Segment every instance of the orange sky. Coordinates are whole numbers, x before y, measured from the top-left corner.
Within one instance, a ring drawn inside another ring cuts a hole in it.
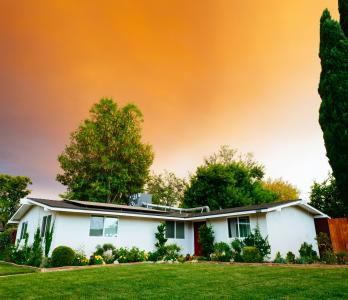
[[[245,152],[253,152],[257,160],[266,165],[267,176],[281,177],[299,186],[304,199],[308,199],[308,191],[313,179],[322,180],[329,170],[318,120],[319,97],[317,92],[320,70],[318,54],[319,36],[319,20],[323,9],[327,6],[337,19],[337,0],[294,0],[290,1],[268,0],[239,1],[235,0],[163,1],[23,1],[1,0],[0,5],[0,172],[28,176],[33,179],[33,195],[55,197],[65,189],[54,180],[58,170],[57,157],[68,141],[69,133],[86,117],[92,104],[102,97],[112,97],[121,104],[132,101],[137,104],[144,113],[145,120],[143,134],[144,140],[153,145],[156,154],[153,169],[159,171],[166,169],[185,177],[201,162],[203,157],[215,151],[224,143]]]

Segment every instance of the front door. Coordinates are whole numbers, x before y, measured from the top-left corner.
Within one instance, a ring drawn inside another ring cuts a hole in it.
[[[200,226],[204,225],[206,223],[204,222],[195,222],[194,225],[194,255],[198,256],[202,256],[203,255],[203,251],[202,246],[199,242],[199,230]]]

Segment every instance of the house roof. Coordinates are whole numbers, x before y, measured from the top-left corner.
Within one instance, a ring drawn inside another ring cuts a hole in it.
[[[54,200],[35,198],[26,198],[21,201],[22,205],[12,217],[8,223],[18,223],[19,221],[34,204],[42,207],[47,210],[75,213],[101,214],[121,216],[121,215],[137,217],[162,219],[163,220],[202,220],[222,217],[260,213],[266,213],[270,211],[277,210],[290,206],[299,206],[316,217],[329,217],[301,200],[293,200],[238,207],[216,210],[198,213],[190,212],[166,211],[149,208],[95,202],[71,200]]]

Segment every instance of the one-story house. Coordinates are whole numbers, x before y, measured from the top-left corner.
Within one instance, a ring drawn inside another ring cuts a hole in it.
[[[205,223],[211,224],[215,234],[216,243],[222,241],[230,244],[234,238],[245,238],[257,225],[264,237],[268,237],[271,248],[271,260],[278,250],[284,257],[289,250],[297,255],[301,244],[305,242],[313,245],[315,251],[319,251],[315,239],[316,235],[314,218],[327,218],[328,216],[301,200],[287,201],[225,209],[210,211],[204,211],[204,207],[199,211],[179,209],[139,207],[102,203],[68,200],[54,200],[31,198],[26,198],[21,200],[21,206],[8,222],[18,224],[17,243],[22,243],[26,232],[29,234],[29,245],[33,242],[34,234],[37,228],[41,228],[41,235],[45,234],[47,226],[54,226],[51,252],[56,246],[64,245],[83,252],[89,256],[95,251],[97,245],[110,243],[117,247],[130,247],[135,246],[146,251],[153,251],[155,247],[157,227],[161,222],[166,222],[166,233],[169,243],[175,243],[181,247],[182,254],[201,255],[201,248],[198,238],[198,232],[199,226]]]

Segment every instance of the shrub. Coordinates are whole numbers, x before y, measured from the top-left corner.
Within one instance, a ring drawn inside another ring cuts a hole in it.
[[[243,248],[243,251],[242,258],[244,262],[262,262],[262,256],[261,256],[259,251],[257,247],[253,246],[247,246]]]
[[[211,260],[226,262],[230,261],[232,257],[232,253],[231,249],[228,244],[227,244],[223,242],[219,242],[214,244],[214,251],[210,256]]]
[[[12,244],[11,245],[13,231],[15,231],[12,229],[8,229],[1,233],[0,234],[0,260],[4,260],[6,261],[10,260],[10,255]]]
[[[26,233],[24,235],[24,243],[22,247],[20,247],[20,243],[19,239],[17,242],[17,246],[12,246],[10,250],[10,257],[11,261],[16,263],[17,264],[27,264],[30,257],[31,249],[30,245],[29,247],[28,244],[29,235],[30,234]]]
[[[287,263],[295,263],[295,254],[293,252],[289,251],[286,256],[286,259]]]
[[[299,250],[300,256],[305,262],[306,263],[312,263],[318,259],[316,251],[313,250],[313,246],[312,245],[305,242],[301,245],[301,246]]]
[[[286,261],[281,255],[279,251],[276,253],[276,254],[275,258],[273,262],[276,263],[282,263],[282,264],[286,263]]]
[[[232,249],[232,257],[233,261],[237,262],[241,262],[243,261],[242,256],[242,250],[244,246],[243,242],[241,240],[237,239],[236,239],[231,242]]]
[[[93,255],[97,255],[102,256],[104,262],[108,264],[109,264],[113,263],[115,259],[113,251],[115,250],[115,247],[111,244],[104,244],[103,246],[97,245],[97,249],[94,253]]]
[[[131,249],[124,248],[122,247],[113,251],[114,257],[119,262],[121,263],[138,262],[146,261],[149,257],[148,254],[144,251],[136,247],[132,247]],[[150,257],[152,261],[153,260],[155,261],[158,259],[156,251],[155,254],[153,253],[149,256],[154,255],[153,257]]]
[[[254,230],[254,231],[249,234],[244,240],[243,243],[244,241],[245,246],[253,246],[257,248],[262,262],[271,252],[271,248],[268,241],[268,237],[264,238],[263,238],[261,234],[258,225]]]
[[[48,257],[49,252],[50,252],[53,236],[54,231],[54,227],[55,223],[53,222],[54,223],[50,226],[47,226],[46,229],[45,237],[44,242],[44,253],[45,257]]]
[[[336,261],[336,256],[332,250],[328,250],[324,252],[321,256],[321,261],[327,264],[336,264],[337,260]]]
[[[69,266],[73,264],[75,256],[75,252],[70,247],[64,246],[59,246],[55,248],[52,253],[52,266],[54,267]]]
[[[179,257],[181,248],[178,245],[174,244],[170,244],[165,246],[165,254],[163,258],[163,260],[168,261],[175,261]]]
[[[102,257],[103,256],[97,255],[92,255],[89,260],[89,264],[92,265],[100,265],[104,263],[104,261]]]
[[[80,251],[75,251],[75,257],[74,255],[73,265],[76,266],[84,266],[89,264],[89,259],[85,256],[84,252]]]
[[[162,258],[165,254],[165,245],[168,239],[166,237],[165,239],[166,225],[165,223],[161,223],[157,228],[157,232],[155,233],[155,237],[157,240],[157,242],[155,244],[157,254],[156,254],[158,258]]]
[[[202,251],[204,256],[206,257],[210,257],[210,254],[214,252],[214,241],[215,239],[214,232],[211,225],[209,224],[204,224],[200,226],[199,231],[199,242],[202,246]]]
[[[336,253],[336,257],[338,265],[339,264],[345,264],[345,257],[347,257],[348,255],[348,253],[344,251],[339,251],[341,252]]]
[[[330,238],[329,237],[326,233],[321,232],[317,235],[316,239],[318,246],[320,254],[321,261],[326,263],[329,264],[335,264],[336,262],[336,257],[333,251],[333,250]]]
[[[41,264],[43,253],[42,247],[41,244],[42,239],[41,238],[41,233],[39,228],[37,228],[37,229],[34,236],[34,240],[30,253],[29,257],[28,264],[32,266],[39,267]]]

